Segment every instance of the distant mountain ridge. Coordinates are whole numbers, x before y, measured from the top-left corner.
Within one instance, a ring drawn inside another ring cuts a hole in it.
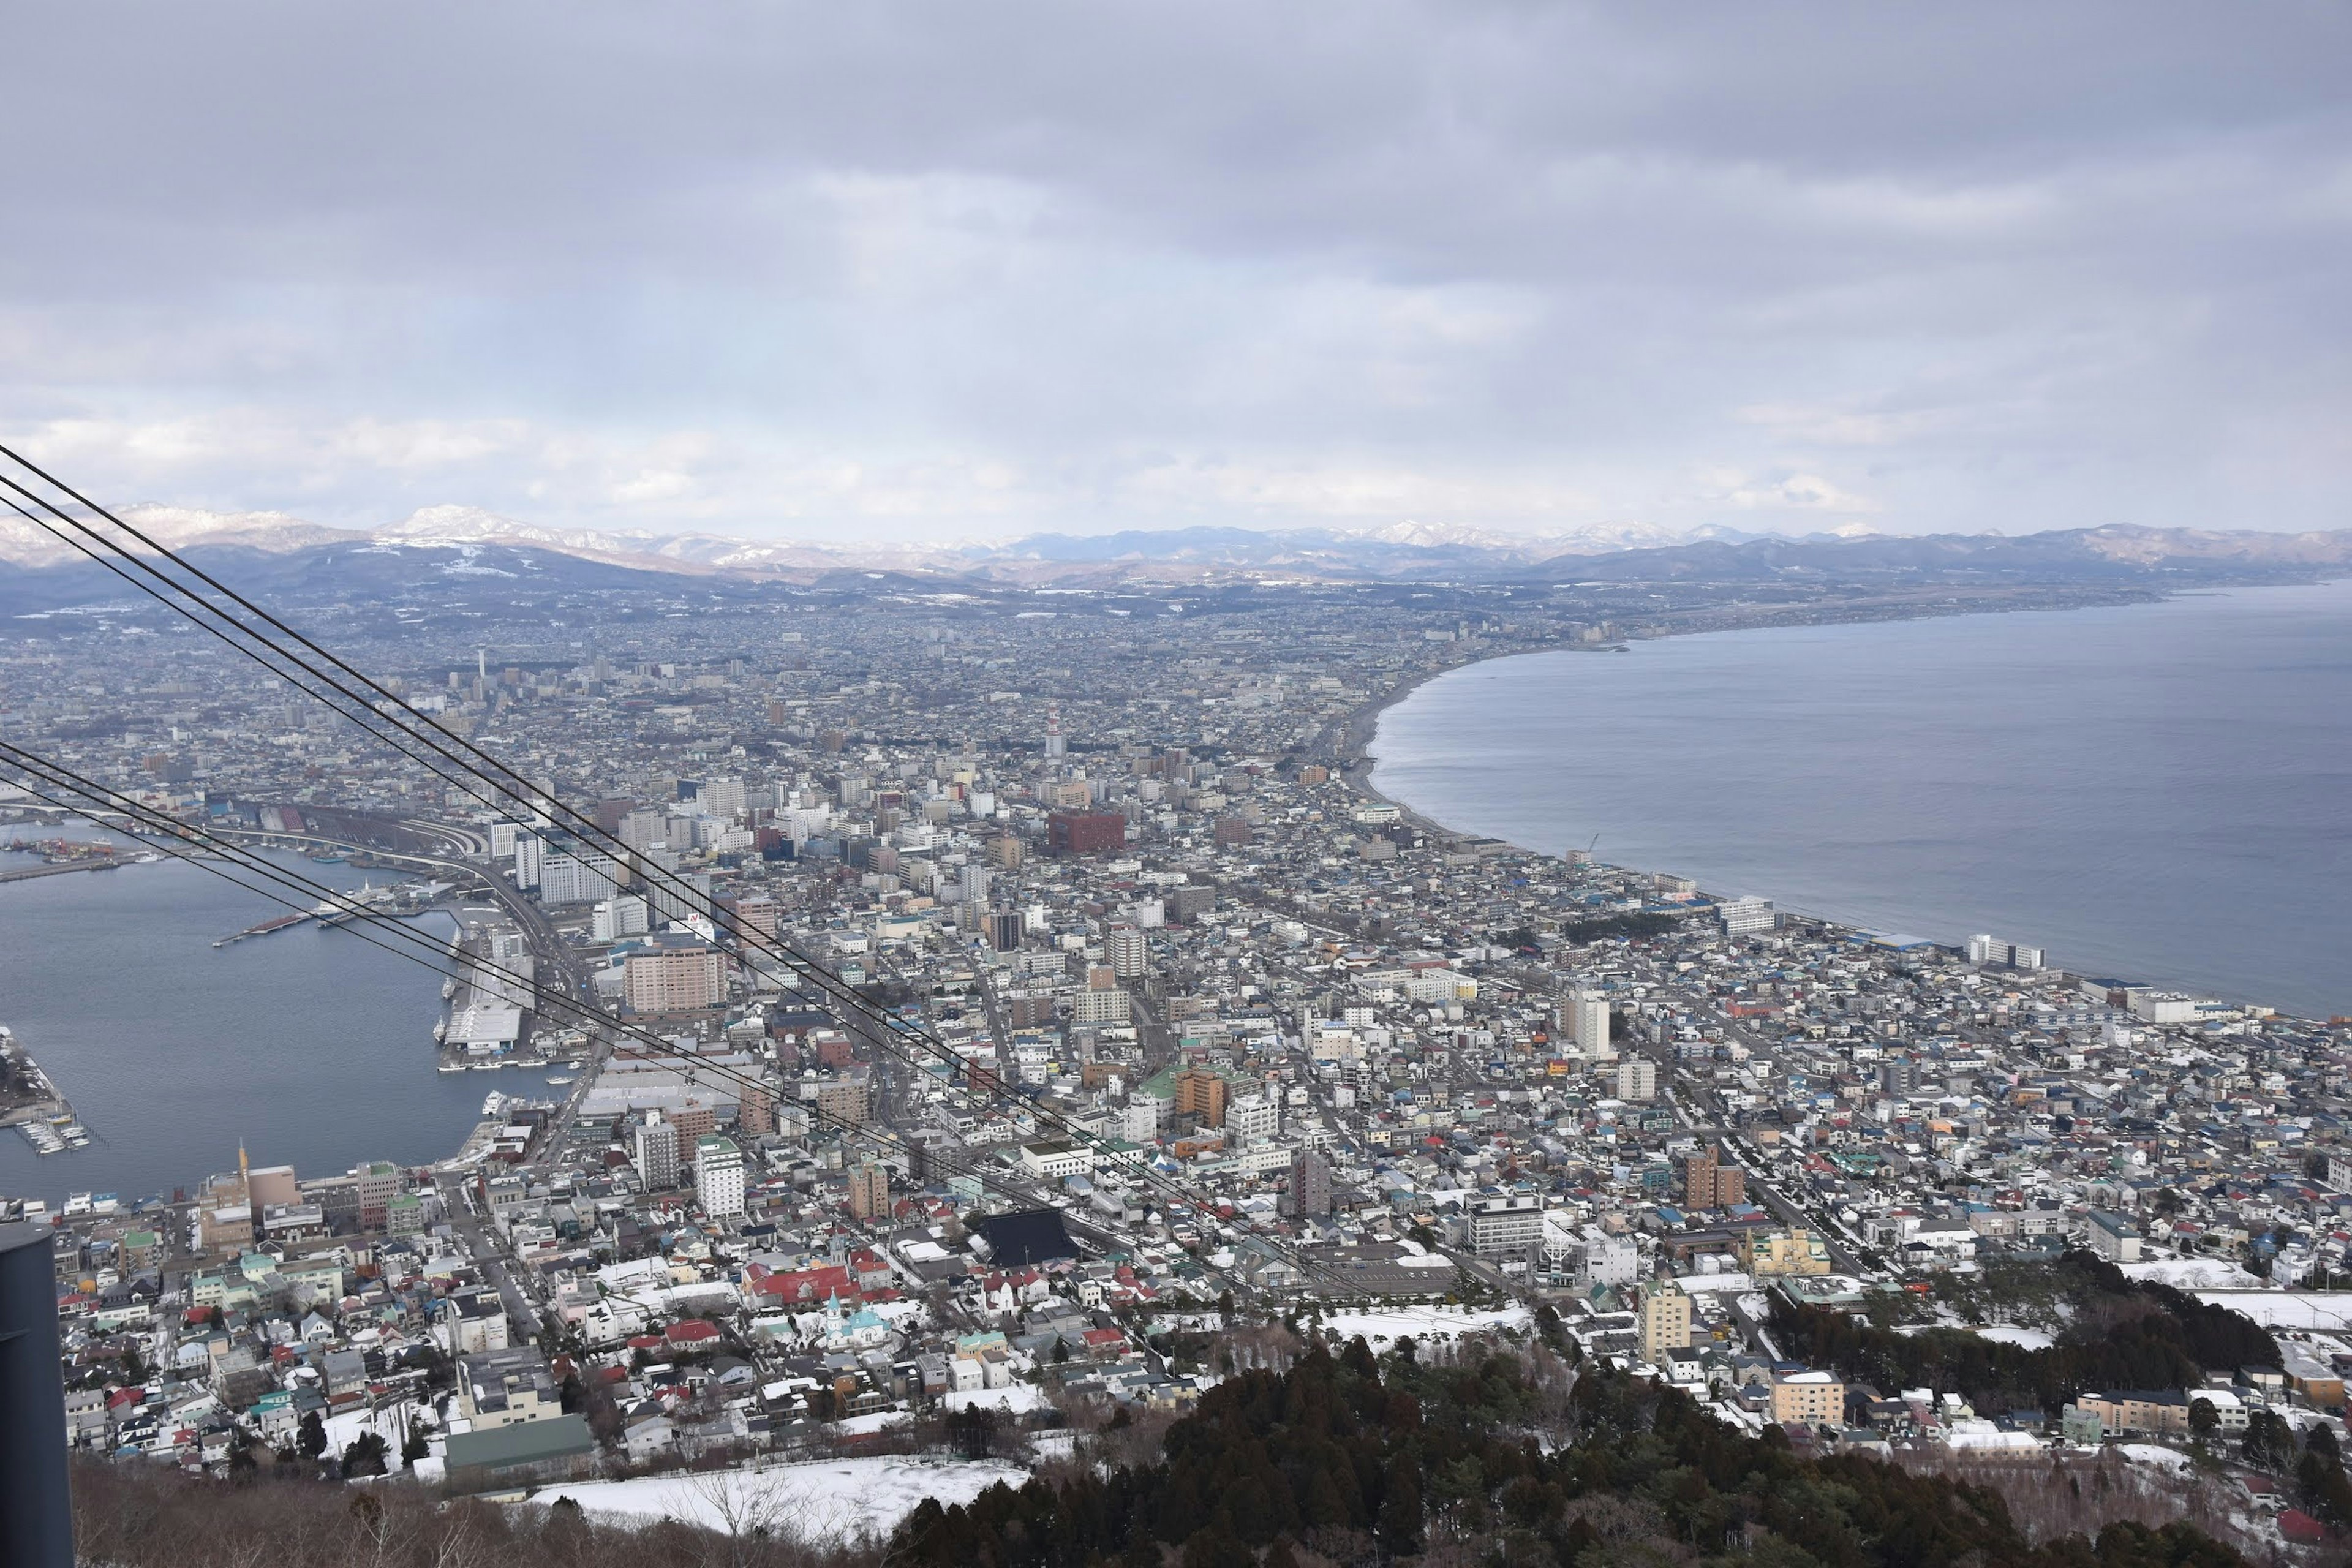
[[[2188,572],[2199,575],[2314,571],[2352,565],[2352,530],[2296,534],[2113,526],[2021,535],[1827,533],[1793,537],[1710,527],[1681,533],[1646,523],[1598,526],[1563,534],[1518,536],[1460,525],[1403,521],[1369,530],[1191,527],[1090,534],[1041,533],[1001,542],[941,545],[763,541],[716,533],[557,529],[456,504],[426,508],[368,531],[329,527],[277,511],[224,512],[152,503],[128,508],[121,515],[168,548],[221,547],[265,557],[355,546],[436,552],[488,545],[642,573],[807,582],[845,571],[975,579],[1013,586],[1105,586],[1241,580],[1525,582],[1869,580],[1932,575],[2111,579]],[[13,515],[0,521],[0,563],[36,571],[70,565],[80,557],[44,531]]]

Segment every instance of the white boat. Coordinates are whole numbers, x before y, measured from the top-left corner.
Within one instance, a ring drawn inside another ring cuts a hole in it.
[[[500,1092],[494,1090],[486,1098],[480,1113],[486,1118],[502,1114],[508,1099]]]
[[[462,1073],[467,1070],[467,1065],[461,1062],[445,1062],[437,1066],[436,1070],[443,1073]]]
[[[545,1081],[551,1086],[556,1086],[568,1085],[577,1080],[571,1075],[555,1075],[548,1077]]]

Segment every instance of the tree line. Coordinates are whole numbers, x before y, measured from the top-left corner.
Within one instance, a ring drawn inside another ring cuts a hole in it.
[[[1755,1437],[1728,1426],[1679,1393],[1605,1367],[1571,1371],[1539,1349],[1521,1356],[1473,1351],[1456,1364],[1424,1364],[1407,1345],[1380,1360],[1359,1339],[1337,1355],[1318,1346],[1284,1373],[1249,1372],[1223,1381],[1169,1430],[1160,1459],[993,1488],[963,1508],[927,1501],[903,1522],[886,1551],[890,1562],[944,1568],[1291,1568],[1307,1555],[1337,1563],[1375,1563],[1396,1556],[1583,1568],[1618,1563],[1741,1564],[1753,1568],[1947,1568],[1994,1563],[2029,1568],[2234,1568],[2242,1561],[2227,1546],[2184,1524],[2154,1529],[2126,1521],[2034,1547],[2012,1521],[1998,1492],[1847,1455],[1815,1460],[1792,1451],[1777,1427]],[[1538,1442],[1536,1426],[1570,1436],[1564,1447]]]

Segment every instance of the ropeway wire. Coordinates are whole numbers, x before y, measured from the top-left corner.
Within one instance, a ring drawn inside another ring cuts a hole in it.
[[[12,509],[174,612],[189,619],[433,773],[487,804],[495,803],[475,783],[454,777],[410,747],[418,744],[451,762],[506,801],[523,806],[528,814],[568,817],[578,836],[605,846],[646,881],[662,883],[690,910],[698,902],[715,929],[726,929],[743,946],[763,949],[808,979],[837,1005],[877,1025],[908,1047],[922,1050],[954,1068],[969,1064],[936,1037],[866,1000],[815,960],[775,938],[740,924],[719,905],[667,869],[643,860],[595,823],[514,772],[491,753],[425,721],[392,692],[154,541],[6,447],[0,454],[18,463],[297,642],[380,695],[380,703],[370,701],[204,597],[15,480],[0,474],[1,482],[236,632],[288,661],[353,705],[349,710],[156,591],[11,500]],[[1104,1139],[1050,1108],[1027,1102],[999,1081],[992,1086],[999,1098],[1016,1101],[1067,1136],[1104,1153],[1116,1153]],[[1153,1172],[1146,1173],[1154,1185],[1207,1211],[1216,1205]],[[446,738],[515,782],[520,791],[448,750]],[[394,711],[415,719],[430,735],[402,722],[388,735],[374,726],[391,721]],[[875,1041],[913,1067],[901,1049]]]
[[[39,759],[28,761],[23,750],[0,742],[0,759],[37,779],[79,795],[88,805],[27,789],[28,795],[64,811],[115,811],[139,820],[158,837],[178,838],[208,853],[194,853],[166,842],[155,846],[164,852],[285,909],[307,913],[327,904],[352,921],[363,921],[410,943],[401,949],[354,930],[357,939],[439,973],[446,947],[392,917],[302,876],[284,870],[236,843],[189,828],[187,825]],[[534,978],[467,954],[464,966],[530,992],[537,1000],[565,1010],[591,1026],[610,1028],[647,1047],[650,1053],[683,1064],[688,1074],[767,1091],[768,1086],[757,1078],[679,1049],[674,1042],[635,1025],[617,1020]],[[1026,1204],[1035,1199],[992,1178],[978,1163],[941,1157],[937,1150],[908,1141],[893,1131],[845,1118],[809,1102],[797,1102],[811,1117],[856,1138],[915,1156],[954,1173],[972,1176],[1000,1195]],[[319,895],[319,904],[305,905],[235,877],[220,866],[215,858],[228,859],[240,868],[305,893]]]
[[[200,569],[3,445],[1,453],[293,641],[379,695],[372,701],[92,527],[11,478],[0,474],[1,483],[247,639],[283,659],[353,706],[348,710],[180,604],[175,603],[11,500],[11,508],[174,612],[180,614],[362,729],[478,799],[489,800],[475,784],[455,778],[412,748],[422,745],[533,816],[564,817],[577,837],[609,848],[646,881],[666,885],[688,909],[699,904],[715,929],[726,929],[744,947],[762,949],[815,984],[835,1005],[874,1023],[900,1044],[868,1038],[919,1071],[907,1049],[921,1050],[954,1068],[970,1065],[935,1036],[868,1001],[816,961],[780,940],[740,924],[723,908],[667,869],[641,859],[598,825],[469,742],[434,726],[394,693]],[[999,1080],[983,1086],[1097,1152],[1117,1156],[1108,1141],[1057,1111],[1016,1095]],[[1313,1264],[1238,1213],[1225,1222],[1302,1271],[1316,1271]],[[1136,1173],[1150,1186],[1213,1215],[1217,1203],[1147,1167]],[[488,766],[477,765],[449,748],[452,743]]]

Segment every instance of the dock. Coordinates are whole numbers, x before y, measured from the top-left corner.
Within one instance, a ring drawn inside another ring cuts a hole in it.
[[[124,862],[117,859],[93,858],[67,863],[47,864],[0,872],[0,883],[15,882],[76,872],[112,870]]]
[[[222,948],[250,938],[265,936],[297,926],[318,916],[318,911],[313,910],[277,916],[242,931],[215,941],[211,945],[215,948]]]

